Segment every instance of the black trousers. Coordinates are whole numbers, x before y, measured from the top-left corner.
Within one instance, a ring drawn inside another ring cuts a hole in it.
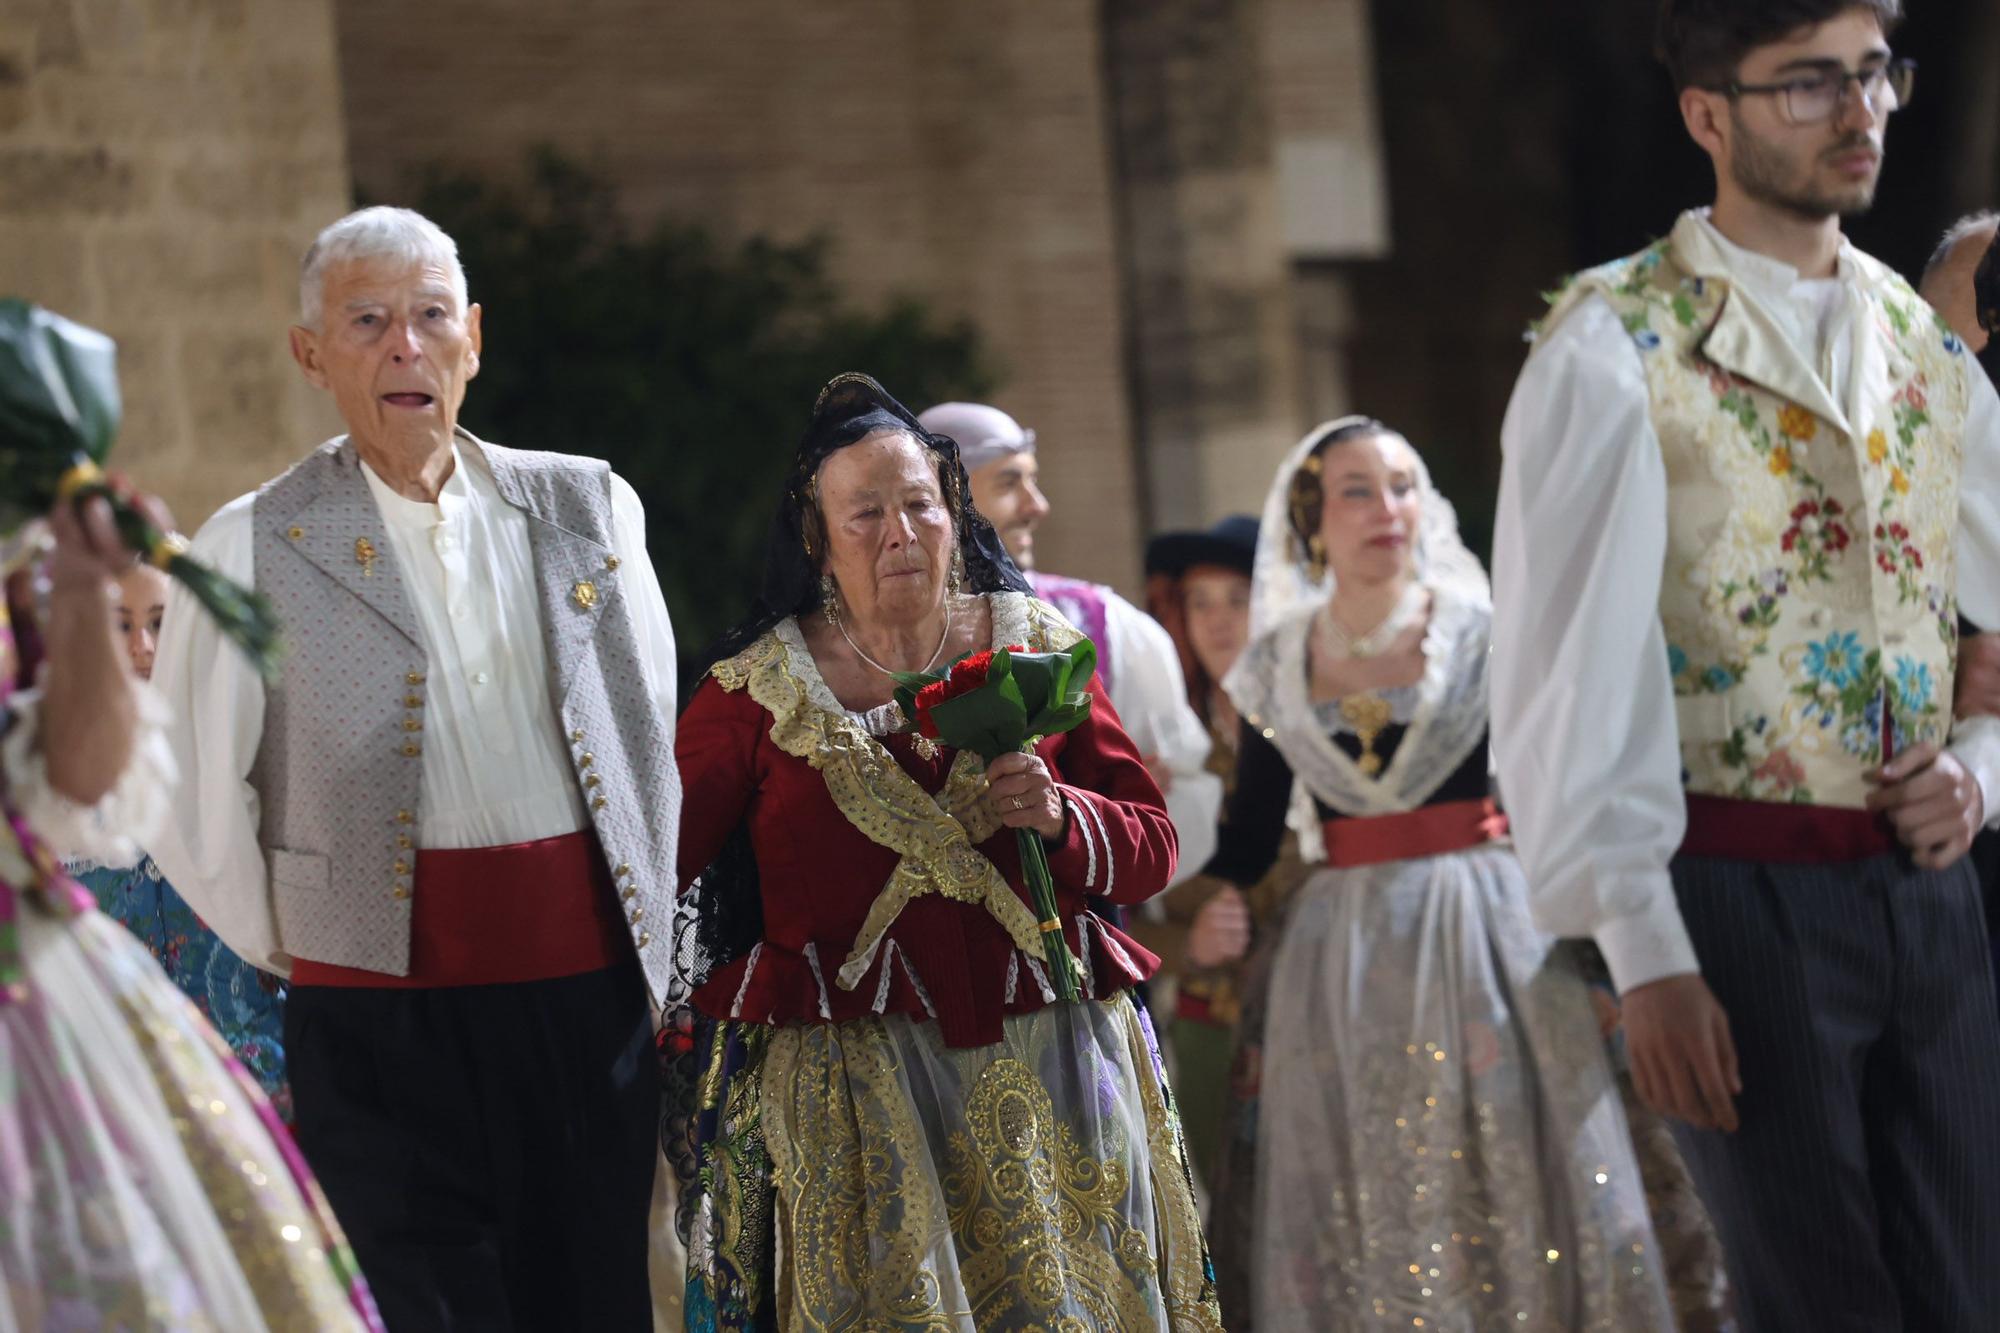
[[[285,1011],[285,1039],[296,1110],[296,1135],[354,1249],[391,1333],[605,1330],[649,1333],[651,1320],[646,1261],[659,1106],[648,1000],[638,964],[549,981],[423,990],[293,987]]]
[[[1980,882],[1984,896],[1988,929],[1994,951],[1996,974],[1996,980],[2000,980],[2000,831],[1984,830],[1975,837],[1969,857]]]
[[[1955,1333],[2000,1328],[2000,1025],[1979,883],[1965,861],[1942,873],[1920,872],[1889,856],[1825,867],[1680,857],[1671,866],[1677,897],[1708,983],[1728,1013],[1741,1067],[1740,1129],[1733,1136],[1676,1125],[1677,1138],[1721,1235],[1745,1333]]]

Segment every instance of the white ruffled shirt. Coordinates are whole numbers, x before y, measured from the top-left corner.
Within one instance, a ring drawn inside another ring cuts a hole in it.
[[[1506,414],[1493,565],[1496,628],[1492,688],[1492,733],[1501,782],[1539,926],[1560,936],[1595,936],[1620,990],[1699,969],[1666,868],[1686,832],[1678,731],[1658,598],[1666,549],[1669,491],[1641,355],[1608,302],[1591,296],[1538,343],[1525,365]],[[1986,376],[1973,367],[1962,462],[1957,592],[1963,612],[1976,625],[2000,630],[2000,401]],[[1703,219],[1736,280],[1752,290],[1843,403],[1853,364],[1853,328],[1843,296],[1852,269],[1845,245],[1838,278],[1805,281],[1791,266],[1732,244]],[[2000,719],[1978,718],[1956,723],[1949,748],[1980,782],[1989,823],[2000,823]],[[1533,653],[1508,652],[1531,638]]]

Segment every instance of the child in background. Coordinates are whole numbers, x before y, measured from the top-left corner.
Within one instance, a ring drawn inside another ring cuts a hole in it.
[[[282,1043],[283,980],[246,964],[227,949],[164,878],[152,858],[141,853],[135,864],[117,867],[96,862],[72,863],[64,868],[92,892],[101,910],[135,934],[177,986],[188,995],[251,1073],[289,1124],[291,1107]],[[113,615],[136,676],[149,680],[169,580],[150,564],[136,563],[118,581]]]

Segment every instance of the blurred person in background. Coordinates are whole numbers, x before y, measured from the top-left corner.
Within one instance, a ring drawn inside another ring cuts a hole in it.
[[[1200,874],[1184,880],[1152,902],[1133,929],[1139,939],[1162,958],[1161,978],[1173,981],[1172,989],[1156,983],[1154,995],[1167,1015],[1185,1128],[1200,1177],[1213,1185],[1226,1103],[1232,1039],[1244,1001],[1245,962],[1253,941],[1261,939],[1302,874],[1294,842],[1289,841],[1278,865],[1246,893],[1228,882]],[[1158,576],[1170,581],[1189,663],[1189,702],[1210,733],[1209,769],[1228,793],[1235,786],[1239,715],[1220,684],[1244,648],[1248,636],[1251,575],[1257,540],[1256,519],[1235,515],[1207,530],[1165,534],[1149,544],[1146,563],[1149,584]]]
[[[1570,954],[1530,921],[1528,886],[1492,797],[1487,668],[1492,602],[1485,571],[1460,540],[1455,513],[1406,439],[1374,418],[1349,417],[1315,427],[1280,466],[1261,518],[1246,648],[1223,684],[1241,716],[1238,771],[1212,874],[1242,887],[1258,884],[1277,862],[1294,782],[1306,788],[1322,821],[1325,861],[1293,895],[1275,951],[1263,1024],[1250,1308],[1224,1303],[1230,1328],[1305,1333],[1359,1326],[1661,1330],[1674,1327],[1640,1175],[1585,980]]]
[[[291,1119],[290,1090],[285,1077],[282,1032],[283,981],[248,964],[231,952],[177,893],[151,856],[135,849],[135,855],[104,860],[89,858],[67,863],[64,868],[91,891],[100,909],[131,931],[145,945],[164,971],[195,1003],[259,1083],[283,1119]],[[111,613],[136,678],[150,682],[169,584],[166,575],[149,563],[135,562],[117,577]]]
[[[2000,328],[2000,213],[1984,211],[1960,219],[1945,234],[1922,275],[1920,292],[1979,361],[1989,381],[2000,367],[2000,348],[1993,336]],[[1981,634],[1961,616],[1954,713],[1961,718],[1979,715],[2000,715],[2000,634]],[[2000,986],[2000,832],[1983,828],[1975,839],[1970,854],[1984,893],[1988,929],[1994,945],[1996,984]]]
[[[973,502],[993,525],[1017,566],[1025,572],[1037,595],[1059,609],[1099,649],[1098,672],[1121,719],[1162,788],[1180,843],[1179,881],[1197,873],[1215,847],[1215,826],[1221,803],[1221,783],[1205,766],[1210,752],[1207,731],[1189,704],[1179,657],[1172,639],[1156,621],[1107,586],[1052,574],[1036,567],[1035,536],[1052,505],[1040,488],[1037,435],[997,407],[955,401],[934,406],[918,415],[925,430],[956,440],[971,481]]]

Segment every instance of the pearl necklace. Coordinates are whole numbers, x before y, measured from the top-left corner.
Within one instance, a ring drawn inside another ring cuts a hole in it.
[[[897,675],[915,673],[900,673],[876,661],[863,650],[849,632],[836,604],[833,617],[834,623],[848,645],[861,660],[879,672],[892,678]],[[951,599],[947,597],[944,603],[945,617],[943,630],[936,648],[928,661],[916,671],[928,672],[942,656],[949,639],[952,626],[952,614]]]
[[[1424,588],[1414,581],[1408,585],[1396,606],[1382,622],[1364,634],[1356,635],[1345,628],[1336,618],[1329,600],[1319,621],[1331,646],[1338,654],[1358,659],[1373,658],[1386,650],[1414,621],[1424,601]]]

